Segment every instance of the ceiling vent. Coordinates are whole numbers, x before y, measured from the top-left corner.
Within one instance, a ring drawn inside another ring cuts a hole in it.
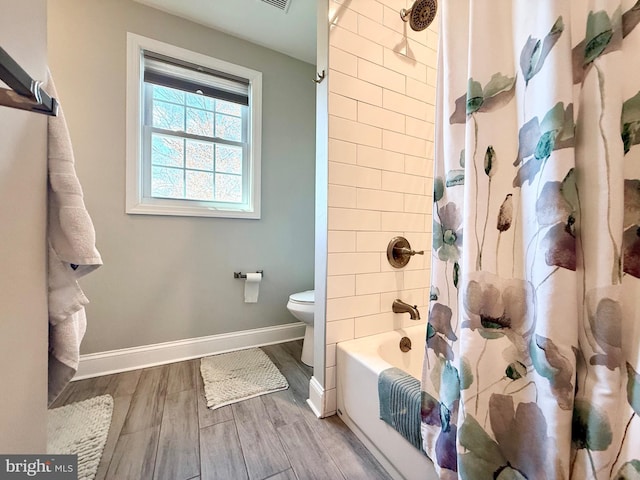
[[[293,0],[261,0],[262,2],[277,8],[285,13],[287,13],[288,10],[292,1]]]

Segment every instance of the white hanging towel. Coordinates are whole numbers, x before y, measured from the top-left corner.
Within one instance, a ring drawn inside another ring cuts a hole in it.
[[[83,193],[74,166],[74,157],[69,133],[63,112],[60,107],[57,117],[48,117],[48,225],[47,230],[48,252],[49,363],[48,368],[48,401],[50,406],[75,374],[78,368],[80,344],[86,329],[86,318],[84,306],[89,302],[76,280],[102,265],[102,259],[95,245],[95,230],[83,200]],[[53,80],[49,71],[46,90],[53,97],[58,98]]]

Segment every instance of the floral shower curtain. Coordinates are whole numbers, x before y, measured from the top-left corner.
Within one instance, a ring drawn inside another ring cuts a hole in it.
[[[640,0],[447,0],[441,3],[440,49],[431,301],[422,384],[422,432],[425,449],[443,479],[640,479],[640,26]]]

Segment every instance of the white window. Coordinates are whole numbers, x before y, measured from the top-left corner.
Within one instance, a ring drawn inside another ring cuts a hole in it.
[[[127,141],[127,185],[126,212],[132,214],[183,215],[258,219],[260,214],[261,73],[150,39],[128,33]]]

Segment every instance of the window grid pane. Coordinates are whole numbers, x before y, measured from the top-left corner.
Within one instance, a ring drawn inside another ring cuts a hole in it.
[[[174,89],[157,85],[148,84],[153,88],[153,98],[159,100],[163,101],[177,104],[182,105],[184,102],[184,92]]]
[[[184,198],[184,170],[176,168],[152,166],[151,192],[152,196],[162,198],[170,198],[179,199]]]
[[[215,118],[215,135],[220,138],[231,141],[242,142],[242,119],[237,117],[216,113]]]
[[[226,202],[238,203],[242,202],[242,177],[238,175],[220,174],[215,174],[215,198],[217,201]]]
[[[185,126],[185,106],[156,100],[153,103],[152,115],[153,117],[153,126],[156,127],[176,131],[184,130]]]
[[[212,171],[214,170],[214,145],[216,144],[186,139],[186,168],[201,170]]]
[[[153,127],[173,131],[176,135],[151,132],[151,197],[162,198],[232,203],[243,203],[243,157],[244,147],[214,142],[216,137],[228,141],[243,143],[244,132],[242,115],[247,111],[241,105],[161,86],[149,84],[152,88],[151,105]],[[203,137],[211,138],[211,142],[196,140],[180,136],[180,132]]]
[[[240,117],[242,116],[242,106],[234,103],[218,99],[215,103],[215,108],[216,112],[229,115]]]
[[[185,198],[188,199],[195,200],[214,201],[214,173],[209,172],[186,170],[186,193]]]
[[[242,174],[242,148],[224,145],[220,144],[216,144],[215,153],[215,167],[217,172],[223,173]]]
[[[214,110],[214,104],[215,100],[200,94],[186,93],[186,106],[212,111]]]
[[[184,140],[181,138],[158,134],[153,133],[151,143],[151,161],[152,165],[179,167],[184,167]]]
[[[213,113],[203,110],[188,107],[187,110],[186,132],[195,135],[206,137],[213,137],[214,127]]]

